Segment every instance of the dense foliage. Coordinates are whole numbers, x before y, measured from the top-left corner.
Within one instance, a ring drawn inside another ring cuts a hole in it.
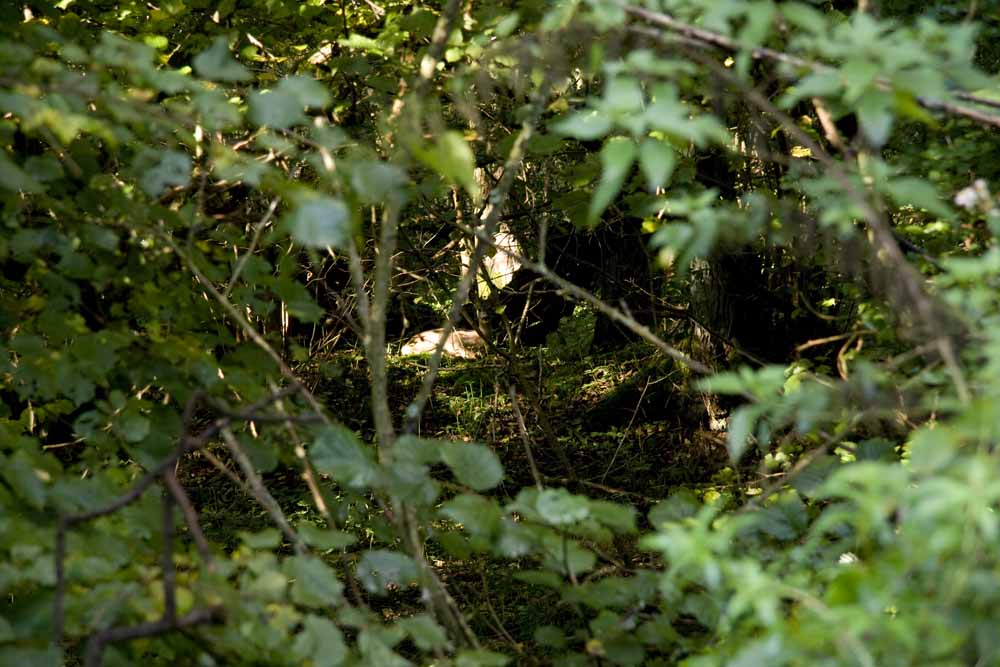
[[[988,1],[556,0],[495,3],[259,0],[67,1],[4,3],[0,11],[0,335],[0,665],[689,665],[1000,665],[1000,460],[1000,202],[1000,15]],[[474,329],[483,343],[471,361],[432,353],[401,359],[399,343],[421,329]]]

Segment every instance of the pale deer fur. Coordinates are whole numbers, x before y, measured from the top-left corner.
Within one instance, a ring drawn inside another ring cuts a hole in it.
[[[447,338],[443,350],[443,355],[466,359],[474,359],[485,350],[485,343],[477,332],[470,330],[453,330]],[[422,332],[409,339],[401,349],[401,355],[408,356],[434,352],[443,332],[442,328]]]

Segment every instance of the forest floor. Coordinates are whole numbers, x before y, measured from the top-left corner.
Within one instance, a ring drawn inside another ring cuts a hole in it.
[[[520,361],[540,397],[537,407],[522,397],[518,400],[527,438],[509,401],[509,370],[495,362],[446,360],[421,425],[421,436],[483,442],[494,448],[506,468],[506,479],[494,492],[502,502],[513,500],[519,490],[534,483],[528,456],[528,448],[544,484],[634,506],[643,518],[652,505],[683,487],[701,493],[722,492],[733,482],[722,435],[705,430],[705,410],[699,396],[685,389],[683,372],[648,346],[636,343],[613,352],[565,361],[535,354]],[[456,559],[453,554],[435,563],[448,568],[440,573],[463,610],[471,610],[470,624],[485,643],[507,652],[521,653],[531,641],[533,630],[573,611],[559,605],[557,592],[521,580],[511,563],[476,554]],[[201,515],[208,538],[236,550],[243,535],[271,528],[271,519],[254,499],[203,458],[186,463],[181,475]],[[330,415],[370,440],[374,431],[370,420],[367,369],[358,355],[345,353],[311,364],[308,375]],[[263,479],[293,525],[303,520],[321,523],[294,457],[269,456]],[[427,364],[426,357],[390,358],[389,379],[393,414],[399,415],[418,390]],[[412,614],[421,607],[417,590],[401,590],[369,603],[388,618]],[[603,575],[625,573],[647,557],[626,541],[615,543]],[[376,529],[345,552],[327,556],[345,573],[353,560],[352,549],[368,548],[380,542]],[[540,420],[547,419],[558,445],[548,443]],[[223,447],[213,450],[219,461],[235,470]],[[440,545],[429,542],[428,556],[443,555]],[[568,471],[556,448],[562,447],[573,468]],[[520,664],[532,664],[526,654]],[[280,439],[269,446],[281,447]]]

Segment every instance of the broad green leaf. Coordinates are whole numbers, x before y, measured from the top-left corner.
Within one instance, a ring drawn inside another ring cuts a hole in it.
[[[411,557],[398,552],[383,549],[367,551],[363,554],[356,568],[357,576],[362,585],[371,594],[384,594],[388,585],[403,587],[415,582],[418,577],[417,566]]]
[[[817,458],[795,476],[791,483],[794,489],[804,497],[810,498],[840,466],[838,458],[834,456],[828,455]]]
[[[617,137],[609,140],[601,150],[601,158],[602,170],[601,179],[594,193],[588,212],[588,222],[592,225],[596,223],[600,216],[618,194],[633,165],[637,151],[636,145],[631,139]]]
[[[184,187],[190,182],[192,163],[190,157],[185,153],[174,150],[164,150],[156,152],[147,152],[139,168],[141,172],[139,183],[140,187],[150,196],[157,197],[170,187]]]
[[[457,480],[476,491],[484,491],[495,487],[503,478],[503,468],[496,454],[487,446],[477,443],[449,443],[441,449],[442,460],[451,470]]]
[[[880,147],[885,144],[889,137],[893,124],[893,98],[887,93],[877,90],[870,90],[860,99],[857,109],[859,123],[862,131],[867,139],[876,147]]]
[[[265,569],[255,572],[256,576],[249,581],[245,588],[246,592],[266,603],[275,603],[285,600],[288,583],[286,575],[276,569]]]
[[[567,525],[582,521],[590,515],[589,501],[584,497],[572,494],[564,489],[545,489],[538,496],[536,503],[536,508],[543,520],[552,525]]]
[[[258,532],[254,532],[240,531],[241,540],[248,546],[254,549],[273,549],[279,546],[282,541],[282,536],[279,530],[275,528],[266,528]]]
[[[150,434],[151,424],[149,420],[133,408],[125,411],[116,419],[115,426],[116,430],[127,442],[136,443],[143,441]]]
[[[779,498],[756,511],[755,515],[758,520],[758,527],[764,532],[779,540],[789,540],[797,538],[808,524],[808,518],[805,506],[798,494],[793,491],[782,494]]]
[[[9,159],[4,151],[0,151],[0,188],[15,191],[21,191],[30,194],[44,192],[44,187],[40,182],[31,176]]]
[[[600,523],[618,532],[625,533],[631,533],[636,531],[637,514],[635,508],[601,500],[590,500],[589,505],[590,515]]]
[[[300,605],[317,608],[325,607],[339,604],[342,600],[343,585],[339,580],[334,570],[321,560],[313,556],[304,555],[289,558],[283,563],[285,573],[292,581],[291,593],[293,601]]]
[[[952,211],[939,195],[937,189],[925,179],[912,177],[894,178],[883,186],[898,206],[904,206],[911,205],[916,208],[922,208],[935,215],[945,218],[952,216]]]
[[[735,410],[729,420],[726,444],[731,461],[737,463],[742,457],[750,443],[750,438],[758,416],[758,410],[752,406],[745,406]]]
[[[603,138],[612,129],[612,122],[607,113],[601,110],[588,110],[575,112],[566,118],[555,123],[551,128],[554,132],[583,141],[589,141]]]
[[[602,108],[617,114],[637,113],[641,112],[644,101],[644,96],[638,80],[630,77],[618,76],[609,81],[605,90],[602,102]]]
[[[322,248],[331,247],[340,249],[348,247],[353,231],[353,223],[351,213],[346,204],[339,199],[325,196],[307,200],[297,205],[287,217],[289,230],[295,240],[309,247]]]
[[[652,526],[658,527],[662,524],[683,520],[695,516],[702,506],[696,495],[688,489],[684,488],[673,493],[665,500],[655,505],[649,512],[649,521]]]
[[[18,451],[4,461],[0,461],[0,474],[17,495],[35,509],[40,509],[44,506],[47,494],[46,485],[42,478],[44,473],[36,467],[25,452]]]
[[[396,625],[403,630],[410,636],[417,647],[424,651],[442,650],[448,648],[450,643],[444,630],[429,614],[416,614],[399,620]]]
[[[338,667],[343,664],[349,655],[349,650],[344,640],[341,630],[328,618],[312,615],[307,615],[302,620],[302,629],[296,637],[291,648],[294,654],[303,660],[309,660],[314,667]]]
[[[554,534],[550,534],[544,538],[542,547],[543,565],[548,568],[558,572],[565,576],[578,576],[593,569],[596,564],[596,555],[590,550],[584,547],[575,540]]]
[[[353,163],[350,167],[351,171],[350,181],[352,187],[362,201],[371,204],[376,204],[391,201],[398,202],[402,200],[403,188],[407,182],[407,175],[402,169],[394,165],[375,161],[361,161]]]
[[[430,464],[439,463],[441,459],[441,450],[452,444],[446,441],[423,438],[408,434],[403,434],[394,442],[393,451],[395,460],[404,460],[422,464]]]
[[[317,527],[315,524],[304,522],[295,527],[304,542],[314,548],[323,550],[334,549],[342,549],[355,543],[358,539],[353,535],[337,530]]]
[[[358,649],[359,647],[365,665],[377,665],[387,667],[412,667],[412,663],[393,651],[392,647],[402,639],[403,635],[398,627],[387,628],[375,626],[370,626],[363,629],[358,635]]]
[[[310,457],[318,472],[328,475],[335,480],[355,489],[364,489],[373,484],[378,478],[378,471],[372,452],[358,438],[352,430],[340,425],[325,428],[316,439],[310,449]]]
[[[818,35],[824,34],[827,30],[827,22],[823,14],[819,11],[805,4],[798,2],[789,2],[780,4],[780,11],[789,22],[808,31]]]
[[[502,513],[496,501],[472,494],[462,494],[448,501],[441,507],[440,512],[443,516],[461,525],[471,534],[489,536],[495,535],[499,532]]]
[[[841,74],[846,82],[844,97],[845,102],[852,104],[860,98],[872,85],[881,72],[879,63],[874,62],[862,56],[848,60],[841,68]]]
[[[238,126],[242,119],[239,109],[227,99],[225,94],[220,89],[203,89],[194,95],[193,101],[199,115],[201,124],[208,130],[226,130]]]
[[[478,201],[481,194],[476,180],[475,173],[476,162],[474,153],[460,132],[450,130],[445,132],[427,149],[419,149],[415,151],[416,156],[426,165],[446,180],[462,187],[471,199]]]
[[[559,627],[551,625],[543,625],[534,630],[533,637],[536,642],[543,646],[559,649],[565,648],[567,644],[566,638],[563,632]]]
[[[486,650],[464,650],[458,653],[455,659],[455,663],[456,667],[503,667],[511,662],[511,658],[502,654]]]
[[[673,149],[665,142],[652,138],[647,137],[639,147],[639,159],[640,167],[646,179],[649,190],[654,191],[658,188],[663,187],[669,180],[674,170],[676,162],[676,156]]]
[[[330,92],[320,83],[314,79],[302,76],[294,76],[283,79],[271,91],[256,91],[249,96],[249,107],[250,119],[258,125],[280,129],[284,129],[303,123],[308,119],[304,111],[309,108],[322,108],[330,103]]]
[[[435,503],[440,491],[439,484],[430,477],[427,466],[410,461],[395,461],[388,465],[381,468],[378,486],[394,497],[402,498],[418,506],[429,506]]]
[[[48,645],[43,648],[8,646],[0,646],[0,665],[7,665],[19,667],[56,667],[65,664],[65,657],[61,649],[53,645]]]
[[[192,63],[197,74],[203,78],[226,82],[237,82],[250,80],[252,76],[250,72],[233,58],[229,50],[227,37],[220,36],[215,38],[209,48],[195,56]]]

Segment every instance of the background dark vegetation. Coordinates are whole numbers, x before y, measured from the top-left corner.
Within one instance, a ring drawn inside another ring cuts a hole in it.
[[[991,2],[502,2],[498,3],[239,0],[152,3],[71,1],[9,4],[0,9],[0,334],[0,665],[806,665],[1000,665],[997,635],[1000,472],[995,453],[1000,392],[997,280],[1000,14]],[[473,359],[399,353],[414,334],[441,327],[477,331],[484,343]],[[517,261],[510,276],[494,269],[512,246]]]

